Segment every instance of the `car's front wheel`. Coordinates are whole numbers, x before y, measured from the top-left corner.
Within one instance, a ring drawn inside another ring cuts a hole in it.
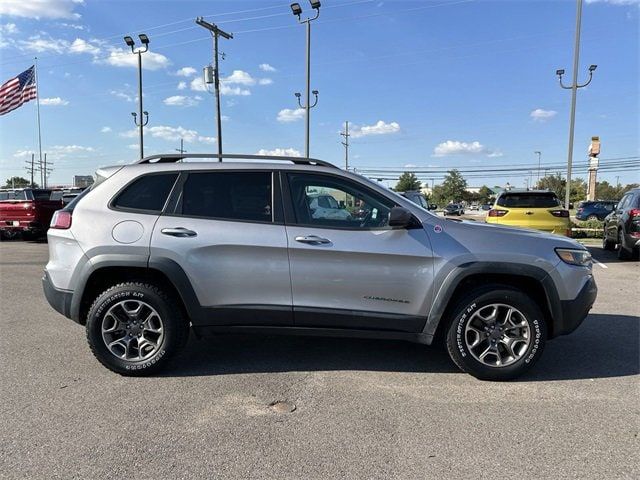
[[[188,334],[188,324],[180,308],[172,297],[156,286],[144,283],[128,282],[111,287],[98,296],[89,310],[86,326],[88,342],[95,357],[107,368],[122,375],[137,376],[149,375],[160,370],[185,342]]]
[[[616,245],[615,241],[612,241],[608,238],[606,228],[603,231],[603,237],[602,246],[603,250],[610,251],[616,250],[615,249],[615,245]]]
[[[529,370],[541,355],[546,341],[547,331],[545,318],[535,302],[522,291],[499,285],[495,285],[476,289],[456,305],[452,313],[453,320],[449,326],[446,338],[447,348],[452,359],[460,369],[480,379],[487,380],[509,380],[517,377]]]
[[[632,252],[628,250],[624,245],[623,233],[621,229],[618,230],[617,245],[617,256],[619,260],[628,260],[632,258]]]

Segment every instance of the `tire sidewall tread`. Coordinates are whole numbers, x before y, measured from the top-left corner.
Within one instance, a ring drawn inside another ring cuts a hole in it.
[[[87,316],[86,327],[87,340],[93,354],[102,365],[115,372],[127,376],[144,376],[152,374],[162,369],[171,357],[185,344],[188,337],[189,330],[187,322],[175,300],[155,285],[143,282],[126,282],[112,286],[97,296],[90,308]],[[101,326],[104,314],[115,304],[125,299],[143,300],[154,308],[162,319],[164,331],[164,339],[161,348],[149,359],[139,362],[129,362],[119,359],[109,351],[102,338]]]
[[[546,320],[540,309],[534,301],[522,291],[503,285],[491,285],[476,289],[462,299],[454,308],[451,316],[452,320],[447,328],[446,341],[448,353],[455,364],[463,371],[483,380],[505,381],[513,379],[523,374],[531,368],[541,356],[546,342],[547,334]],[[512,364],[504,367],[492,367],[484,365],[474,358],[469,351],[463,337],[466,324],[473,314],[483,307],[492,303],[503,303],[515,307],[524,314],[529,324],[532,340],[525,354],[519,360]]]

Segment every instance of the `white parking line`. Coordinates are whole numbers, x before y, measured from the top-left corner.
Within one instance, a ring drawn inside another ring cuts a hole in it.
[[[593,258],[592,260],[598,265],[604,269],[608,269],[608,266],[604,264]]]

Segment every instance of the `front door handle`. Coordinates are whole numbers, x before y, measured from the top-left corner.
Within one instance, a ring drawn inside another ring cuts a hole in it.
[[[329,244],[332,242],[328,239],[324,238],[314,235],[309,235],[307,236],[297,236],[295,237],[295,241],[314,245],[325,244]]]
[[[173,228],[165,228],[161,230],[161,233],[165,235],[177,237],[193,237],[197,236],[197,232],[181,227],[177,227]]]

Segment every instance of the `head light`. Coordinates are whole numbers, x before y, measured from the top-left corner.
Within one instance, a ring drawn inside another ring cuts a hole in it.
[[[557,254],[561,260],[568,264],[579,266],[591,266],[592,258],[591,254],[586,250],[576,249],[572,249],[556,248],[555,250]]]

